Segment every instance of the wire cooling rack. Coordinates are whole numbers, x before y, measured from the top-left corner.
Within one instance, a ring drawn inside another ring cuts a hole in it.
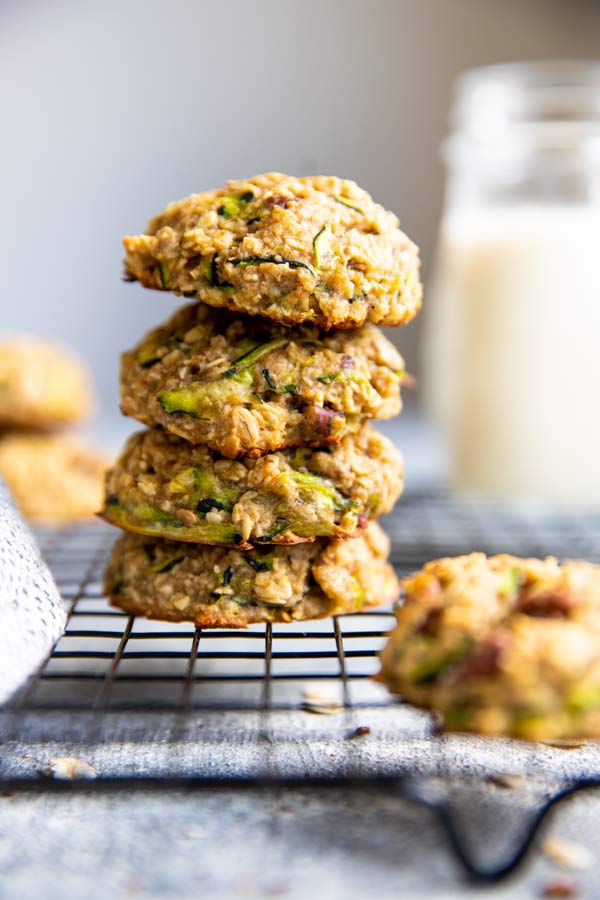
[[[296,709],[299,693],[289,686],[310,681],[335,682],[340,691],[329,692],[322,702],[352,706],[349,683],[353,680],[367,680],[374,672],[376,655],[393,620],[390,611],[372,610],[361,614],[288,626],[255,625],[245,630],[204,630],[187,623],[153,622],[110,608],[101,590],[102,574],[116,531],[100,523],[68,528],[42,537],[42,551],[54,574],[69,614],[67,629],[51,655],[12,704],[15,711],[85,710],[98,712],[209,709]],[[385,692],[375,689],[384,703]]]
[[[13,705],[22,710],[76,709],[98,711],[179,709],[296,708],[303,696],[289,686],[317,681],[333,683],[326,700],[333,701],[336,689],[343,707],[391,704],[385,691],[368,682],[377,669],[377,655],[394,620],[390,610],[375,610],[313,622],[279,626],[259,625],[243,630],[195,630],[192,625],[150,622],[109,607],[101,589],[102,573],[117,530],[98,522],[39,533],[40,544],[69,611],[67,630],[54,651]],[[542,510],[502,508],[443,496],[423,495],[406,498],[385,524],[392,539],[392,559],[400,576],[422,566],[428,559],[480,549],[486,552],[512,552],[518,555],[576,557],[600,561],[600,516],[549,515]]]
[[[37,786],[29,761],[48,754],[93,756],[105,786],[133,778],[159,784],[229,779],[298,778],[373,784],[401,779],[404,795],[436,810],[459,859],[471,874],[488,880],[503,877],[522,860],[547,810],[582,786],[596,786],[600,767],[600,752],[592,742],[573,749],[455,735],[436,737],[432,718],[392,698],[370,678],[378,669],[377,655],[394,620],[389,608],[293,625],[254,625],[244,631],[195,629],[193,625],[152,622],[111,609],[101,591],[102,571],[118,531],[100,522],[37,532],[41,548],[53,572],[69,614],[66,631],[52,653],[2,715],[6,765],[0,772],[5,784]],[[400,576],[419,567],[428,559],[478,550],[600,561],[600,515],[549,514],[542,509],[510,509],[437,495],[411,495],[383,523],[392,539],[392,559]],[[486,784],[507,772],[528,776],[528,794],[517,797],[529,820],[504,861],[492,866],[473,861],[458,828],[449,800],[457,778],[469,777]]]

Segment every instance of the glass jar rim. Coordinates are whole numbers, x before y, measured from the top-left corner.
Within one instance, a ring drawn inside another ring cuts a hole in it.
[[[570,60],[563,59],[495,64],[467,70],[460,75],[456,81],[454,93],[455,100],[451,116],[453,127],[464,127],[476,112],[493,104],[496,115],[504,118],[507,122],[546,121],[600,120],[600,61]]]
[[[490,160],[499,155],[517,158],[534,153],[576,156],[581,164],[600,162],[600,62],[581,60],[541,60],[530,62],[503,63],[467,70],[458,77],[454,90],[454,101],[450,115],[451,135],[444,143],[442,153],[444,160],[451,164],[483,154]]]

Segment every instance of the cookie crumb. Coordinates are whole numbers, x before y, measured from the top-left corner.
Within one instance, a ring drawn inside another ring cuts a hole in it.
[[[51,759],[49,764],[40,768],[41,775],[58,780],[94,780],[97,776],[97,771],[89,764],[75,757],[60,757]]]
[[[584,871],[590,868],[592,864],[592,856],[588,848],[570,841],[550,835],[543,842],[541,846],[542,852],[557,865],[577,871]]]
[[[320,715],[330,715],[341,711],[342,705],[338,695],[330,690],[325,686],[319,685],[304,688],[301,707],[304,711]]]
[[[557,739],[555,740],[549,740],[540,742],[557,749],[568,750],[566,751],[579,749],[587,745],[587,741],[584,739]]]
[[[523,785],[524,779],[523,775],[504,773],[495,773],[488,778],[488,782],[495,785],[497,787],[505,789],[515,789]]]
[[[541,894],[542,898],[577,898],[581,896],[580,891],[577,885],[571,881],[557,878],[549,881],[542,887]]]
[[[351,739],[368,735],[371,733],[370,727],[366,725],[362,725],[354,729],[348,736],[349,739]]]

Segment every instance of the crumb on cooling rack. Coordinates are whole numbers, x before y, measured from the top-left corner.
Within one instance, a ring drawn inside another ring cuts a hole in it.
[[[524,776],[519,774],[501,773],[494,773],[486,780],[490,783],[497,787],[504,789],[515,789],[521,787],[524,781]]]
[[[342,704],[337,691],[325,685],[313,685],[304,689],[303,694],[302,709],[313,714],[328,715],[339,712],[342,708]]]
[[[94,780],[97,776],[97,772],[95,768],[86,762],[75,757],[57,757],[50,760],[49,764],[41,767],[40,771],[44,776],[58,780]]]

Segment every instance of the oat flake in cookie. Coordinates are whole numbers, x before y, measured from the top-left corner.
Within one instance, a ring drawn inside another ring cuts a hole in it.
[[[382,669],[377,678],[409,701],[443,714],[446,728],[537,740],[600,737],[600,566],[578,561],[559,565],[555,559],[538,560],[478,554],[434,561],[404,581],[405,601],[397,612],[397,625],[381,655]]]
[[[175,201],[149,223],[145,234],[124,237],[126,274],[146,286],[198,298],[211,305],[266,317],[290,325],[307,322],[322,328],[356,328],[367,322],[384,325],[401,325],[410,321],[420,309],[422,295],[417,248],[400,229],[396,216],[382,207],[353,182],[325,176],[297,178],[274,172],[241,181],[230,181],[222,188]]]
[[[181,308],[162,326],[148,333],[139,345],[123,355],[121,374],[121,411],[152,427],[158,426],[193,443],[203,443],[227,457],[256,456],[290,446],[338,443],[344,435],[357,431],[365,418],[388,418],[397,414],[401,409],[400,388],[404,375],[404,361],[380,330],[370,324],[350,332],[322,332],[311,326],[286,327],[257,317],[243,316],[197,303]]]
[[[310,541],[317,537],[357,538],[364,530],[369,520],[390,511],[403,487],[403,459],[392,443],[367,424],[355,435],[348,435],[337,445],[314,448],[295,448],[268,454],[258,459],[231,460],[218,455],[203,445],[194,445],[157,429],[134,433],[107,478],[103,518],[128,531],[156,537],[216,545],[229,544],[246,547],[256,543],[292,543]]]
[[[123,536],[116,543],[106,571],[104,589],[113,604],[130,613],[170,621],[193,621],[197,627],[242,627],[259,622],[290,622],[352,612],[395,600],[398,593],[398,583],[393,569],[388,562],[389,540],[377,523],[371,523],[363,536],[353,541],[320,540],[289,546],[263,546],[247,551],[157,540],[130,535]]]

